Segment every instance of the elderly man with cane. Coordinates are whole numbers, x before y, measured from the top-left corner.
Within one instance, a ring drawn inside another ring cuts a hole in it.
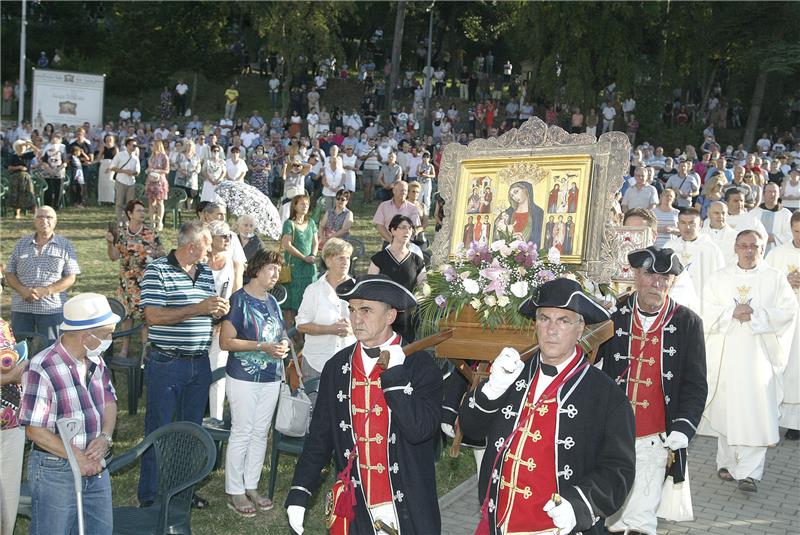
[[[117,412],[116,395],[101,354],[111,345],[111,336],[120,317],[113,313],[105,297],[94,293],[84,293],[71,298],[64,305],[64,321],[60,326],[61,336],[57,342],[34,357],[24,378],[19,421],[33,445],[28,461],[28,480],[31,487],[32,509],[31,533],[61,534],[77,532],[80,524],[85,524],[86,533],[111,535],[113,523],[110,477],[105,465],[105,458],[111,447]],[[83,520],[79,519],[73,476],[65,445],[58,433],[56,422],[65,418],[77,419],[78,431],[71,444],[72,453],[82,475]]]

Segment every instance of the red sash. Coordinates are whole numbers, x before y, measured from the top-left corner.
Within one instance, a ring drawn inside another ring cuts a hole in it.
[[[635,414],[637,438],[664,432],[666,421],[664,395],[661,380],[661,373],[663,338],[663,329],[674,313],[674,308],[670,311],[669,300],[662,307],[649,330],[645,334],[638,310],[638,306],[634,304],[631,321],[629,351],[629,370],[626,392]]]

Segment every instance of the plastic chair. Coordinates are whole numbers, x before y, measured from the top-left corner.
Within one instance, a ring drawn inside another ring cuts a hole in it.
[[[356,271],[356,264],[359,259],[364,259],[366,255],[364,242],[360,239],[352,236],[348,236],[345,240],[353,247],[353,251],[351,255],[350,275],[355,277]]]
[[[50,341],[48,340],[46,336],[40,333],[29,331],[14,331],[14,336],[18,343],[22,342],[26,342],[29,358],[35,355],[51,345]]]
[[[113,344],[106,353],[112,356],[105,357],[107,365],[112,374],[112,378],[116,383],[116,377],[115,372],[118,371],[125,373],[127,378],[128,394],[128,414],[135,415],[138,411],[138,400],[141,393],[143,382],[143,377],[141,357],[137,358],[125,356],[114,356],[114,348]],[[112,335],[112,340],[115,342],[121,338],[130,337],[142,329],[144,323],[140,323],[127,330],[115,331]],[[112,311],[124,320],[127,315],[124,305],[116,299],[112,298],[107,298]]]
[[[276,488],[279,456],[283,453],[298,456],[302,453],[305,437],[291,437],[284,435],[275,429],[273,424],[269,483],[268,492],[268,498],[272,500]],[[314,378],[304,382],[304,386],[306,394],[316,393],[318,391],[320,378]]]
[[[215,469],[221,469],[224,457],[222,456],[224,444],[228,442],[230,437],[231,419],[230,411],[226,410],[224,412],[222,425],[213,425],[210,417],[204,418],[202,426],[204,430],[208,432],[215,444],[217,458],[216,462]],[[211,383],[214,383],[225,377],[226,371],[226,367],[221,367],[212,371]]]
[[[7,195],[9,187],[8,182],[4,174],[0,178],[0,216],[4,215],[6,211]]]
[[[47,190],[49,186],[44,178],[40,174],[36,173],[32,173],[32,177],[34,188],[34,194],[36,201],[36,206],[44,206],[44,194]]]
[[[169,191],[168,197],[165,201],[164,206],[164,214],[172,213],[173,228],[178,229],[182,221],[182,215],[181,217],[180,206],[187,201],[186,191],[180,188],[174,188]]]
[[[135,185],[135,198],[139,200],[147,202],[146,201],[146,189],[145,185],[137,182]]]
[[[158,482],[157,495],[153,505],[145,508],[131,507],[115,507],[113,513],[114,533],[140,535],[191,534],[191,501],[195,486],[211,472],[216,460],[216,450],[211,436],[199,425],[189,422],[176,422],[160,428],[146,437],[141,443],[113,459],[108,470],[113,473],[131,465],[151,447],[155,448],[155,452]]]
[[[69,196],[70,191],[71,179],[69,178],[69,174],[67,174],[62,181],[61,188],[61,192],[59,198],[59,209],[63,209],[67,207],[67,200]]]

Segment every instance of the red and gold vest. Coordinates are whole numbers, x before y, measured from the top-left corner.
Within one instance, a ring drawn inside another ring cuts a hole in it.
[[[558,413],[557,392],[559,387],[581,362],[581,353],[579,349],[571,363],[556,377],[540,396],[538,406],[533,399],[541,372],[537,374],[529,388],[527,397],[521,410],[519,430],[511,440],[513,444],[505,451],[498,494],[497,527],[507,526],[504,533],[529,533],[555,528],[552,519],[541,509],[557,490],[556,443],[556,432]]]
[[[636,306],[632,312],[629,347],[630,369],[628,376],[626,393],[630,401],[635,417],[637,438],[648,436],[664,432],[666,421],[664,395],[661,380],[663,329],[672,314],[666,314],[669,308],[667,303],[662,308],[648,331],[645,333]]]
[[[388,461],[388,445],[389,411],[381,388],[380,375],[384,370],[376,364],[368,377],[364,371],[361,343],[358,343],[355,350],[351,380],[351,398],[350,409],[356,443],[358,468],[367,506],[373,507],[393,501],[389,476],[390,468]],[[396,344],[401,341],[398,335],[391,343]]]

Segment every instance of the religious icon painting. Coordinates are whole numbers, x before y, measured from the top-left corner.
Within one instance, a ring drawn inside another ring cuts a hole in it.
[[[630,142],[623,132],[608,132],[598,137],[590,134],[571,134],[556,126],[546,125],[539,117],[531,119],[495,138],[477,139],[466,145],[451,142],[445,146],[439,169],[438,194],[450,208],[431,247],[432,266],[451,261],[457,253],[477,241],[491,244],[499,240],[520,240],[535,244],[541,254],[555,247],[561,252],[560,260],[599,282],[611,282],[611,274],[618,266],[619,244],[611,217],[619,179],[628,169]]]
[[[462,173],[466,174],[466,190],[463,197],[456,199],[455,212],[462,215],[457,227],[463,230],[451,239],[452,251],[468,247],[473,241],[487,243],[502,240],[509,242],[519,240],[535,243],[538,249],[546,251],[553,247],[559,249],[564,263],[581,263],[585,231],[582,223],[587,219],[581,216],[588,209],[588,198],[579,196],[578,191],[588,191],[591,171],[591,158],[579,157],[522,158],[512,161],[504,160],[493,162],[483,160],[462,162]],[[572,212],[570,212],[570,186],[573,187]]]

